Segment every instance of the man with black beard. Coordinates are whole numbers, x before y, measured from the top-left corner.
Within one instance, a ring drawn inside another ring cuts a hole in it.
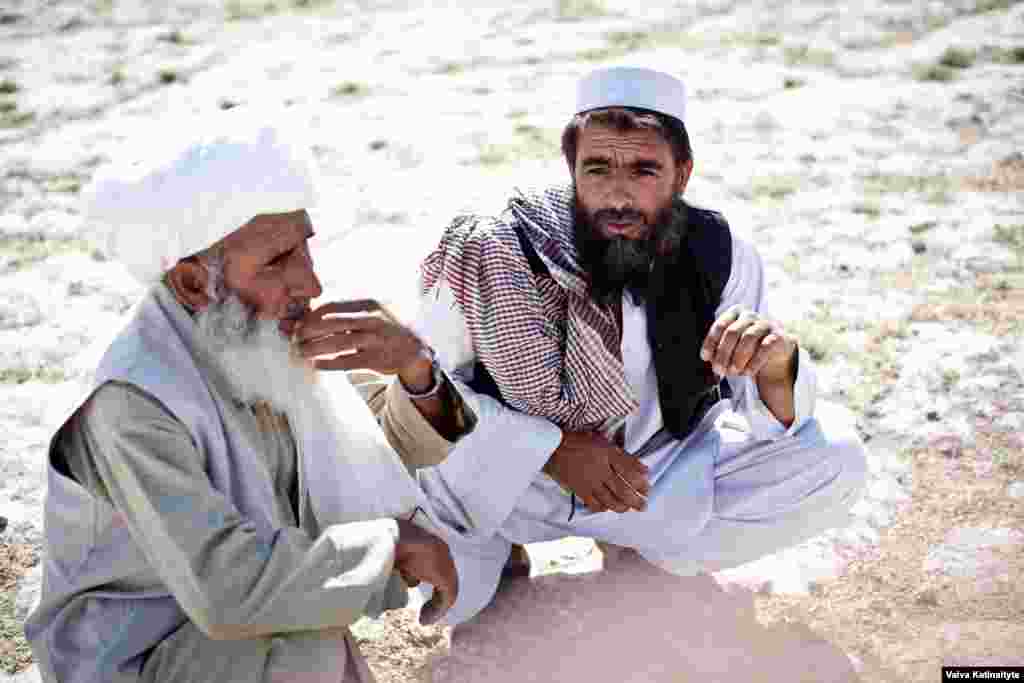
[[[500,216],[460,216],[422,264],[423,307],[417,329],[433,348],[438,364],[462,380],[461,390],[479,419],[474,429],[443,453],[417,455],[418,480],[448,525],[463,532],[448,539],[461,580],[459,597],[447,618],[452,624],[468,620],[490,601],[506,563],[522,563],[522,544],[580,535],[637,551],[619,555],[684,576],[734,566],[795,544],[844,523],[866,480],[865,452],[851,426],[823,424],[814,416],[815,384],[812,362],[794,337],[764,313],[765,281],[761,259],[752,244],[732,233],[721,214],[689,205],[682,197],[693,169],[684,84],[671,75],[643,68],[599,68],[579,82],[575,114],[563,133],[562,147],[573,183],[514,195]]]
[[[574,216],[576,248],[580,256],[580,265],[586,273],[593,298],[604,305],[615,306],[624,291],[628,291],[634,300],[642,303],[656,254],[658,239],[672,239],[678,242],[685,227],[685,205],[680,201],[658,210],[644,238],[632,239],[621,236],[603,237],[598,225],[614,223],[627,223],[646,224],[646,216],[632,208],[614,209],[599,209],[590,216],[577,197]]]

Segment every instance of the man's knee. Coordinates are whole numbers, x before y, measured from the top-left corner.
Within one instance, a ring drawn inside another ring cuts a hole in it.
[[[834,429],[834,425],[815,419],[808,421],[792,435],[774,442],[757,444],[741,464],[716,482],[715,497],[715,517],[737,521],[762,522],[807,516],[829,521],[828,526],[841,525],[844,514],[856,501],[866,484],[868,470],[865,448],[853,429]]]
[[[845,507],[849,508],[859,499],[867,484],[868,470],[866,449],[860,439],[854,436],[830,441],[828,447],[832,457],[836,462],[838,471],[837,480],[835,485],[837,500]]]
[[[823,473],[827,472],[828,482],[818,493],[817,498],[826,497],[825,506],[839,513],[853,507],[866,487],[868,472],[866,449],[851,425],[820,420],[815,417],[796,435],[803,440],[803,444],[813,455],[813,460]]]
[[[832,487],[837,501],[848,507],[853,505],[866,486],[868,473],[866,449],[855,428],[855,418],[851,412],[831,402],[822,401],[817,408],[815,417],[807,426],[812,427],[813,440],[823,459],[827,460],[836,474]]]
[[[473,618],[490,603],[496,593],[501,576],[502,569],[511,551],[512,544],[495,536],[491,541],[475,547],[470,544],[457,544],[451,546],[452,553],[459,579],[459,591],[456,601],[449,611],[442,617],[441,622],[446,625],[454,626]],[[423,586],[421,590],[426,601],[432,593],[432,588]]]

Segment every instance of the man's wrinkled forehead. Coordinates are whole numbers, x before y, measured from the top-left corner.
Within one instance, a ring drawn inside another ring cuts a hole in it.
[[[578,146],[581,165],[600,162],[606,164],[625,160],[634,165],[662,167],[671,159],[671,148],[665,137],[660,131],[646,128],[622,130],[603,124],[592,124],[581,131]]]
[[[312,222],[308,213],[304,209],[290,213],[257,215],[243,226],[223,239],[224,246],[230,250],[243,250],[254,255],[266,256],[272,258],[281,253],[288,251],[314,235]]]

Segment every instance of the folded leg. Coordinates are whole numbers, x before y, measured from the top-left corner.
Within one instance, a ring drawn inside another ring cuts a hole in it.
[[[674,573],[686,575],[702,571],[716,571],[748,562],[807,540],[829,529],[848,523],[850,510],[864,488],[867,472],[864,448],[851,429],[834,431],[827,436],[817,420],[811,420],[793,435],[774,441],[755,441],[744,431],[728,426],[719,429],[721,440],[714,471],[714,502],[710,519],[699,533],[687,539],[666,539],[663,545],[639,549],[644,558]]]

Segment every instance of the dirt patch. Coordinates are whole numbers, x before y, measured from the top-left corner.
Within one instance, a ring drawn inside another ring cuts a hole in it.
[[[1024,293],[1015,293],[1016,301],[1012,298],[990,303],[966,303],[920,304],[912,309],[910,320],[917,322],[947,322],[953,320],[970,321],[980,329],[996,335],[1006,335],[1019,334],[1024,315]]]
[[[408,683],[425,680],[427,664],[435,657],[445,655],[450,649],[450,628],[437,626],[420,626],[415,614],[408,610],[395,610],[374,621],[364,620],[353,626],[353,634],[378,683]]]
[[[996,273],[978,273],[955,291],[938,294],[925,293],[920,302],[912,307],[909,318],[911,322],[941,322],[960,321],[969,323],[980,331],[999,336],[1020,334],[1024,329],[1024,271],[1020,267]]]
[[[0,542],[0,673],[13,674],[27,667],[32,661],[31,654],[22,629],[22,625],[15,617],[16,584],[19,578],[38,562],[38,555],[29,545]]]
[[[879,546],[860,552],[840,579],[820,588],[810,596],[758,596],[759,617],[769,622],[799,620],[859,659],[865,667],[864,680],[926,682],[938,680],[941,665],[1024,665],[1020,645],[1024,640],[1024,586],[1017,580],[1024,572],[1024,554],[1019,546],[1001,554],[1001,570],[992,574],[960,578],[924,570],[925,560],[931,548],[942,543],[950,529],[957,527],[1024,528],[1024,506],[1006,495],[1007,485],[1022,472],[1018,462],[1001,458],[997,454],[1020,449],[1012,435],[981,429],[975,447],[962,449],[958,457],[950,457],[936,448],[912,451],[914,482],[912,500],[899,510],[896,523],[882,532]]]
[[[1024,154],[1018,152],[994,163],[990,175],[978,178],[970,178],[965,181],[967,189],[987,191],[1012,191],[1024,189]]]

